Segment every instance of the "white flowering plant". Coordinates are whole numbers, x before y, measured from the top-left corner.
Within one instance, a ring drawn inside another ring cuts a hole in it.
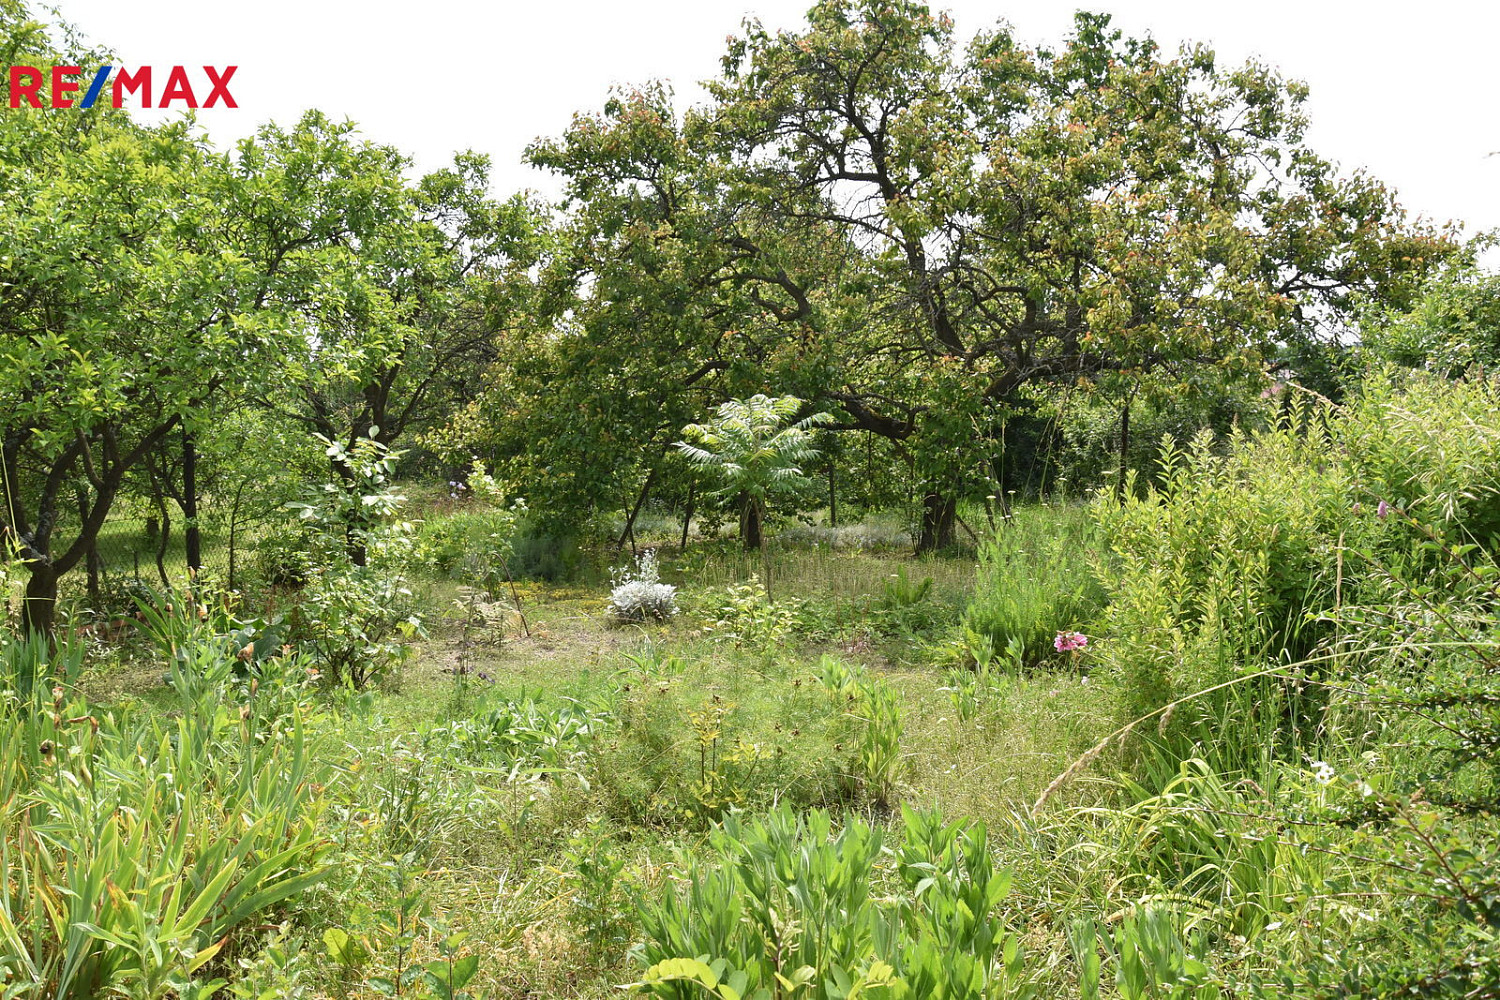
[[[633,566],[627,566],[613,571],[611,575],[612,589],[608,609],[611,618],[620,623],[637,623],[649,620],[667,620],[677,615],[676,587],[659,581],[660,566],[655,551],[649,549],[638,556]]]

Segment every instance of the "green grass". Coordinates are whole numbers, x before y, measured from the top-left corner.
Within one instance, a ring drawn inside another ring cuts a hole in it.
[[[616,628],[604,616],[609,582],[594,571],[571,583],[517,581],[526,623],[503,613],[476,625],[460,577],[432,571],[413,574],[430,628],[396,678],[361,697],[307,693],[309,749],[328,776],[319,830],[329,843],[328,877],[255,926],[238,930],[212,973],[236,980],[236,995],[373,997],[398,967],[439,960],[445,934],[463,932],[459,953],[478,956],[472,996],[609,998],[645,972],[628,954],[646,932],[641,906],[672,893],[735,845],[707,839],[728,808],[759,815],[776,806],[856,814],[896,845],[913,836],[899,810],[906,805],[987,829],[988,861],[1009,887],[988,915],[1018,946],[1009,995],[1080,996],[1090,989],[1088,952],[1102,957],[1103,996],[1129,995],[1124,954],[1147,955],[1159,982],[1184,954],[1198,954],[1210,980],[1304,970],[1345,949],[1373,969],[1390,953],[1435,966],[1454,926],[1449,908],[1411,894],[1432,858],[1398,820],[1352,846],[1353,828],[1311,821],[1321,808],[1411,808],[1386,791],[1419,757],[1384,748],[1367,707],[1348,703],[1289,753],[1266,749],[1254,771],[1229,773],[1139,752],[1157,723],[1115,740],[1122,693],[1088,670],[1092,660],[992,666],[962,720],[951,692],[964,612],[979,578],[975,560],[775,543],[769,553],[779,600],[770,606],[747,584],[764,566],[729,543],[692,543],[686,552],[664,549],[663,579],[678,584],[684,612],[671,622]],[[79,688],[93,708],[165,719],[181,709],[156,656],[132,642],[94,658]],[[864,767],[879,689],[899,707],[899,755],[892,793],[879,793]],[[1024,553],[1080,538],[1080,510],[1041,507],[1020,511],[1007,551]],[[891,854],[866,873],[882,908],[926,921],[913,899]],[[1478,849],[1494,832],[1477,823],[1442,827],[1443,836]],[[1225,716],[1201,740],[1234,739],[1249,723]],[[333,931],[360,945],[339,962],[324,937]],[[1341,775],[1326,783],[1310,769],[1315,754]],[[1433,930],[1403,931],[1415,906]]]

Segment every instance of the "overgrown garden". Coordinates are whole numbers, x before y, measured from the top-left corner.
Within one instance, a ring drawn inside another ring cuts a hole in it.
[[[660,83],[611,94],[525,154],[566,182],[562,200],[495,195],[481,156],[417,178],[402,154],[319,112],[218,150],[190,120],[148,126],[113,108],[0,110],[0,761],[0,990],[6,997],[651,997],[765,1000],[870,998],[1500,996],[1500,381],[1500,286],[1477,262],[1489,243],[1410,218],[1376,178],[1343,171],[1303,143],[1305,88],[1266,66],[1223,67],[1206,47],[1170,54],[1081,13],[1070,36],[1039,47],[999,26],[969,38],[924,5],[826,0],[783,31],[750,22],[730,41],[706,102],[685,112]],[[4,64],[98,65],[108,54],[12,0],[0,0]]]

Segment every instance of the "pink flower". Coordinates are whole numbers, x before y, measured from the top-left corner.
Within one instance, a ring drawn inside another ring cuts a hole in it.
[[[1391,508],[1386,500],[1380,499],[1377,509],[1377,517],[1384,521],[1389,515]]]
[[[1060,652],[1069,652],[1081,650],[1087,647],[1089,641],[1087,636],[1081,633],[1073,631],[1059,631],[1054,641],[1054,648]]]

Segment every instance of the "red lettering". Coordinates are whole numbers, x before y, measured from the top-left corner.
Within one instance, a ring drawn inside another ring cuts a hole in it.
[[[228,84],[238,67],[234,66],[225,67],[222,77],[212,66],[204,66],[203,68],[213,88],[202,106],[206,108],[211,107],[222,97],[225,106],[229,108],[237,108],[238,106],[228,89]]]
[[[134,93],[139,91],[141,95],[141,108],[151,108],[151,66],[140,67],[133,75],[122,67],[118,72],[114,81],[112,91],[112,105],[116,108],[122,107],[123,94],[127,92]]]
[[[82,72],[80,67],[74,66],[52,66],[51,71],[51,87],[52,91],[51,108],[71,108],[75,102],[63,96],[66,92],[77,92],[79,87],[77,82],[63,79],[67,76],[76,76]]]
[[[43,107],[38,93],[43,77],[41,71],[35,67],[14,65],[10,67],[8,106],[13,109],[21,107],[21,98],[26,97],[30,107],[38,108]],[[30,76],[30,83],[22,82],[22,76]]]
[[[183,66],[174,66],[157,106],[164,109],[174,100],[183,100],[188,108],[197,108],[198,104]]]

